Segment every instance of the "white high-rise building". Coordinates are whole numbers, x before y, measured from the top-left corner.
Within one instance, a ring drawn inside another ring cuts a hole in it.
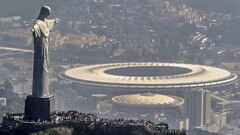
[[[184,96],[184,100],[185,100],[183,113],[186,118],[189,118],[189,128],[191,129],[195,127],[202,127],[210,122],[211,110],[211,92],[206,90],[198,89],[193,89],[195,90],[187,91],[185,92]]]
[[[6,106],[6,98],[0,98],[0,105],[2,106]]]

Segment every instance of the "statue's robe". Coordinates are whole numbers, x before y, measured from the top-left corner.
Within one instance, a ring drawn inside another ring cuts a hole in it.
[[[54,24],[54,20],[50,20],[46,19],[44,21],[40,20],[37,19],[34,23],[33,26],[32,30],[33,28],[34,47],[34,56],[33,75],[33,91],[32,95],[35,97],[45,97],[49,96],[48,72],[49,68],[49,55],[48,51],[49,45],[49,35],[50,31],[52,31]]]

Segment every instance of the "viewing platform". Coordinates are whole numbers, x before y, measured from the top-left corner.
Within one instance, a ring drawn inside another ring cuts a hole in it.
[[[88,114],[82,113],[75,111],[70,111],[66,112],[62,110],[61,112],[57,112],[52,116],[51,120],[45,120],[29,121],[25,120],[23,113],[8,113],[4,115],[2,127],[0,129],[0,134],[13,135],[22,135],[20,134],[26,135],[42,131],[43,132],[46,130],[53,128],[73,128],[73,132],[80,132],[85,135],[120,135],[124,134],[133,135],[140,135],[138,134],[147,135],[186,135],[186,131],[182,130],[174,129],[168,129],[168,126],[162,127],[157,126],[153,122],[144,120],[137,120],[127,119],[129,120],[121,119],[117,119],[97,118],[97,115],[89,113]]]

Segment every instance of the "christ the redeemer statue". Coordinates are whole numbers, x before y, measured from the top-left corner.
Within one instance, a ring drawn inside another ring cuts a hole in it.
[[[38,16],[33,25],[32,31],[33,35],[34,43],[34,57],[33,76],[33,87],[32,96],[37,97],[48,97],[49,95],[48,72],[49,74],[49,56],[48,52],[49,44],[49,39],[50,31],[52,31],[54,26],[54,24],[58,22],[58,19],[48,19],[49,14],[50,16],[51,11],[50,7],[44,5],[41,9],[39,16]]]
[[[49,15],[50,15],[51,11],[50,7],[46,6],[43,6],[40,11],[39,15],[35,21],[32,28],[32,32],[34,41],[34,54],[33,75],[33,80],[32,95],[26,97],[28,98],[25,101],[25,119],[30,120],[49,120],[54,113],[55,111],[55,100],[54,96],[49,94],[49,83],[48,79],[49,69],[49,56],[48,52],[49,48],[49,39],[50,31],[52,31],[55,23],[56,23],[60,20],[56,19],[48,19]]]

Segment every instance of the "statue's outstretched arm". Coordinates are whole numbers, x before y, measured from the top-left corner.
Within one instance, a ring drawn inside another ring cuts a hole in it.
[[[55,23],[59,23],[60,21],[60,19],[59,18],[55,18],[54,21]]]
[[[52,31],[55,24],[59,22],[61,20],[57,18],[53,19],[49,19],[48,21],[49,31]]]

